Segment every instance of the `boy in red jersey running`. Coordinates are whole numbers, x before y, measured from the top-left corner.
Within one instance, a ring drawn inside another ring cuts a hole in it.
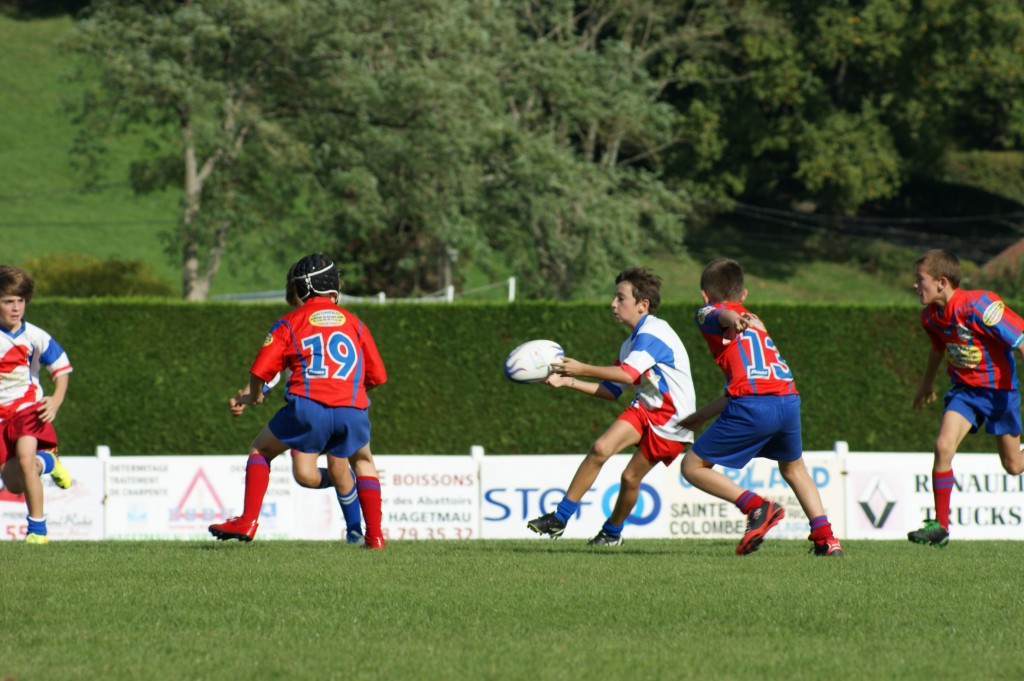
[[[700,283],[704,306],[696,312],[696,321],[716,363],[723,370],[727,383],[725,395],[702,407],[683,422],[693,429],[712,416],[721,415],[694,443],[682,460],[682,473],[686,480],[699,489],[736,505],[747,517],[746,532],[736,548],[736,554],[747,555],[758,549],[768,531],[784,517],[785,511],[781,506],[739,486],[722,473],[713,469],[716,464],[736,469],[742,468],[757,456],[777,461],[781,475],[793,490],[810,522],[810,537],[815,555],[841,557],[844,553],[833,533],[816,486],[806,469],[802,456],[800,401],[791,372],[759,318],[746,310],[743,305],[747,295],[742,267],[734,260],[719,258],[710,262],[702,272]]]
[[[344,463],[348,471],[342,474],[338,482],[332,479],[328,469],[318,467],[317,462],[320,452],[312,453],[300,452],[293,449],[291,453],[293,477],[300,486],[311,489],[335,489],[345,524],[345,529],[343,537],[348,544],[364,544],[364,538],[360,508],[355,483],[355,477],[345,459],[341,459],[336,463]],[[229,400],[229,406],[232,416],[238,417],[243,414],[246,406],[250,404],[249,382]],[[286,278],[286,301],[295,310],[303,305],[296,292],[296,283],[293,276],[294,265],[288,272]],[[262,388],[265,393],[274,387],[282,377],[278,374]]]
[[[945,249],[933,249],[925,252],[916,262],[915,288],[922,306],[921,322],[932,343],[922,380],[912,402],[915,409],[935,400],[934,381],[944,356],[952,386],[945,396],[945,404],[935,444],[932,477],[935,519],[927,518],[922,528],[908,533],[908,541],[938,547],[947,546],[949,539],[950,498],[954,484],[952,461],[959,446],[968,433],[975,433],[984,422],[988,434],[994,435],[1003,469],[1012,476],[1024,473],[1024,453],[1020,448],[1021,422],[1019,393],[1014,351],[1024,354],[1024,320],[1010,309],[991,291],[969,291],[960,289],[960,266],[958,257]]]
[[[34,294],[34,281],[28,273],[17,267],[0,265],[0,475],[7,490],[14,494],[24,494],[28,512],[25,542],[31,544],[48,544],[48,534],[44,509],[44,493],[40,476],[48,473],[59,487],[67,489],[72,483],[71,476],[56,456],[57,437],[52,424],[64,400],[72,367],[64,350],[48,333],[24,320],[26,309]],[[49,372],[55,388],[52,395],[44,396],[38,374],[44,366]]]
[[[367,390],[387,382],[386,371],[369,330],[354,314],[336,305],[340,288],[337,268],[328,256],[315,253],[297,262],[291,269],[297,295],[304,304],[274,323],[250,370],[249,401],[254,406],[264,403],[264,385],[283,370],[290,370],[285,405],[253,440],[246,468],[245,491],[242,515],[208,527],[216,538],[249,541],[255,536],[262,504],[269,484],[270,460],[289,448],[302,452],[326,452],[330,477],[336,481],[349,472],[349,461],[357,474],[356,487],[366,526],[365,549],[383,549],[385,545],[381,527],[381,489],[371,450]]]

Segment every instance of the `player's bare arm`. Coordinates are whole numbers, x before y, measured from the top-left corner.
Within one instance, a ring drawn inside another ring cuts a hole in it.
[[[936,398],[936,394],[934,390],[934,383],[938,369],[942,361],[944,356],[942,352],[936,351],[933,347],[930,351],[927,361],[925,371],[920,384],[915,394],[913,401],[913,408],[918,409],[927,404],[933,402]]]
[[[614,401],[618,398],[602,384],[588,381],[578,380],[574,377],[564,376],[557,373],[551,373],[543,382],[555,388],[561,388],[565,387],[573,389],[579,392],[603,399]]]
[[[249,404],[256,406],[262,404],[265,399],[265,395],[263,388],[265,384],[264,380],[254,374],[250,374],[249,383]]]
[[[562,376],[595,378],[599,380],[627,384],[633,384],[633,378],[621,368],[616,366],[593,366],[565,356],[561,362],[551,363],[552,372]]]
[[[682,426],[690,430],[695,431],[707,420],[720,414],[725,408],[728,403],[729,398],[726,394],[699,408],[680,422]]]

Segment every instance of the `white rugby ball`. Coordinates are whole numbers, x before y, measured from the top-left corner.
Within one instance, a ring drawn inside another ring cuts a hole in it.
[[[544,381],[551,373],[551,363],[560,360],[564,355],[563,348],[556,342],[549,340],[531,340],[520,345],[511,351],[505,361],[504,372],[506,377],[515,382],[522,383],[534,383]]]

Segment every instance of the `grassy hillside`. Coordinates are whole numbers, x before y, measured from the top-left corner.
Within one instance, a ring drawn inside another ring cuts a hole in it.
[[[174,228],[179,218],[179,193],[172,191],[137,197],[127,184],[127,167],[134,149],[133,139],[112,140],[104,177],[96,178],[102,188],[94,193],[82,192],[83,178],[72,169],[69,155],[75,131],[67,115],[61,111],[62,101],[75,98],[81,89],[67,78],[70,68],[69,56],[60,52],[57,42],[71,27],[71,19],[65,16],[20,21],[0,14],[0,109],[4,114],[4,125],[0,126],[0,239],[3,243],[3,261],[18,263],[27,258],[78,252],[103,258],[114,256],[146,262],[164,279],[177,288],[180,281],[179,257],[166,254],[161,233]],[[254,274],[229,256],[212,293],[260,290],[279,287],[279,268],[262,268],[264,275]]]

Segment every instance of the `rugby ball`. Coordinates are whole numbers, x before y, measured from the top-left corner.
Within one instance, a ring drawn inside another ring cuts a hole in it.
[[[531,340],[520,345],[511,351],[505,360],[504,371],[506,377],[515,382],[522,383],[534,383],[544,381],[551,373],[551,363],[560,360],[564,355],[563,348],[556,342],[549,340]]]

